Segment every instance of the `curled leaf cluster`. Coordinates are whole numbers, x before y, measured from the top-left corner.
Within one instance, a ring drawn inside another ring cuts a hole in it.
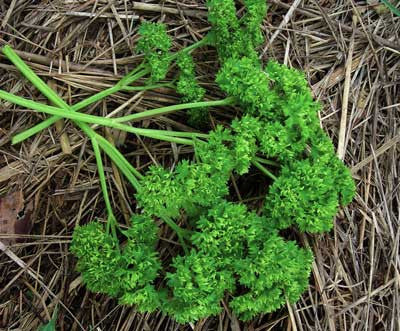
[[[201,87],[197,81],[196,77],[195,66],[192,56],[186,52],[178,54],[177,64],[180,70],[178,78],[177,86],[176,91],[182,95],[182,102],[197,102],[202,100],[205,94],[205,89]],[[188,109],[188,123],[196,127],[202,127],[207,122],[208,116],[208,111],[206,108],[194,109]]]
[[[139,311],[154,311],[159,305],[159,296],[153,284],[161,267],[155,247],[157,240],[157,227],[151,218],[139,215],[134,215],[131,220],[131,227],[124,232],[128,242],[122,248],[116,239],[108,233],[102,224],[98,222],[92,222],[86,225],[75,227],[70,250],[78,258],[77,269],[82,275],[83,281],[89,290],[106,294],[112,297],[118,298],[121,304],[137,305]]]
[[[260,0],[248,0],[244,1],[246,11],[242,18],[237,17],[235,5],[234,1],[216,0],[209,0],[207,4],[209,12],[208,19],[212,26],[212,30],[210,39],[217,50],[221,64],[228,59],[240,59],[245,56],[257,62],[258,55],[256,49],[264,40],[261,30],[261,24],[267,9],[266,1]]]
[[[270,60],[264,68],[258,59],[256,48],[264,41],[260,27],[266,11],[265,1],[244,0],[246,10],[242,17],[237,17],[234,0],[209,0],[208,7],[212,30],[208,37],[217,49],[221,65],[215,81],[227,95],[234,98],[243,111],[242,116],[233,120],[229,128],[218,127],[209,134],[207,141],[198,140],[195,144],[195,160],[181,160],[172,171],[159,166],[151,166],[140,182],[140,188],[135,196],[143,215],[134,215],[129,229],[122,232],[127,242],[122,245],[97,222],[75,229],[71,250],[78,258],[78,268],[88,289],[118,298],[122,304],[135,305],[140,312],[159,309],[182,323],[191,322],[222,312],[222,299],[241,320],[249,320],[260,314],[274,311],[287,302],[295,302],[306,288],[313,259],[311,251],[283,238],[278,231],[295,226],[302,232],[319,233],[332,229],[332,220],[339,208],[351,202],[355,189],[349,170],[335,155],[333,144],[320,127],[318,116],[319,104],[314,101],[304,75],[300,72]],[[257,168],[263,169],[262,160],[278,165],[273,171],[265,170],[272,179],[261,211],[250,210],[245,204],[229,202],[229,177],[243,175]],[[157,252],[157,229],[154,220],[168,218],[184,224],[186,249],[162,264]],[[159,79],[159,68],[149,59],[153,56],[159,58],[168,53],[170,45],[160,24],[147,23],[141,29],[142,38],[137,48],[147,56],[155,78]],[[177,89],[187,101],[197,101],[203,98],[204,90],[197,84],[193,60],[187,53],[177,59],[180,72]]]
[[[165,25],[160,23],[145,22],[140,25],[139,32],[140,39],[137,44],[136,49],[138,52],[143,53],[148,64],[151,70],[151,82],[155,82],[163,79],[166,77],[171,61],[169,51],[172,45],[171,38],[168,36]]]

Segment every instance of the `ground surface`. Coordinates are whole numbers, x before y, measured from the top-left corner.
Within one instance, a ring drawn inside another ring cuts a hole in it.
[[[265,60],[272,57],[291,66],[304,70],[315,95],[324,107],[320,115],[322,124],[337,146],[339,132],[345,134],[343,153],[357,183],[357,195],[353,203],[337,215],[333,232],[322,236],[288,234],[313,248],[316,257],[309,288],[297,303],[247,323],[240,323],[227,311],[217,317],[201,321],[194,325],[179,325],[161,314],[138,314],[131,308],[118,306],[114,300],[87,292],[74,269],[75,259],[67,252],[74,225],[104,215],[104,207],[96,172],[95,159],[82,133],[68,121],[60,131],[67,133],[73,154],[65,155],[60,144],[60,132],[53,127],[19,145],[11,146],[11,136],[38,122],[45,117],[0,101],[0,196],[21,188],[27,203],[32,202],[34,226],[25,243],[13,244],[13,254],[0,252],[0,330],[34,330],[49,319],[58,304],[57,330],[336,330],[400,330],[399,269],[399,217],[400,65],[400,18],[372,1],[339,0],[309,1],[283,1],[271,0],[269,12],[264,23],[265,43],[263,52]],[[136,27],[140,19],[164,20],[175,39],[174,47],[179,48],[196,40],[208,31],[204,1],[175,1],[134,3],[130,1],[36,1],[0,1],[0,45],[11,44],[42,78],[52,83],[68,102],[74,102],[109,86],[121,75],[140,61],[132,49],[136,39]],[[123,152],[139,170],[154,162],[169,165],[192,149],[111,132]],[[154,92],[130,94],[120,92],[86,111],[105,115],[123,104],[120,111],[124,113],[175,103],[179,99],[172,90],[160,89]],[[42,102],[46,102],[42,96],[26,82],[4,57],[0,54],[0,88]],[[121,223],[134,205],[131,191],[107,163],[108,179],[113,183],[113,197]],[[209,74],[216,65],[214,50],[208,49],[196,53],[202,82],[213,81]],[[143,126],[190,130],[178,114],[143,122]],[[257,197],[256,186],[239,182],[239,191],[245,199]],[[235,115],[228,112],[222,115],[216,111],[211,114],[216,122]],[[210,96],[218,97],[212,84],[205,84]],[[346,122],[339,123],[347,108]],[[21,263],[28,264],[28,269],[21,269]]]

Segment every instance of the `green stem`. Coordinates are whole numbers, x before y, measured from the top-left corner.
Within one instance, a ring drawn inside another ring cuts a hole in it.
[[[219,106],[230,105],[236,102],[236,97],[230,97],[220,100],[210,101],[206,101],[190,103],[181,104],[168,106],[155,109],[144,111],[140,113],[133,114],[117,118],[114,118],[115,122],[124,122],[129,121],[140,120],[156,116],[163,115],[176,111],[181,110],[197,108],[215,106]]]
[[[75,104],[71,106],[70,105],[71,111],[78,111],[112,94],[117,92],[122,88],[117,85],[111,87],[97,93]]]
[[[77,121],[76,123],[91,140],[95,151],[97,165],[99,170],[99,175],[101,184],[105,197],[108,214],[113,216],[111,205],[109,201],[104,172],[101,160],[101,156],[99,148],[99,144],[124,174],[135,188],[139,190],[141,186],[133,174],[140,178],[142,177],[114,146],[103,137],[99,135],[85,123]],[[29,68],[8,45],[2,50],[9,54],[8,57],[26,78],[42,93],[52,102],[63,110],[71,113],[74,111]],[[186,252],[187,248],[183,239],[183,234],[186,232],[168,218],[164,218],[164,221],[176,232],[181,243]],[[0,90],[0,96],[6,97],[11,102],[20,101],[22,106],[26,101],[31,106],[37,106],[35,102],[32,102]],[[134,75],[123,78],[128,82],[133,82]],[[54,107],[44,105],[40,105],[42,109],[49,109]],[[115,226],[112,234],[116,237]],[[60,110],[56,108],[58,112]]]
[[[135,81],[149,73],[151,69],[147,68],[143,63],[136,68],[121,79],[116,85],[98,93],[72,106],[72,111],[78,111],[89,105],[123,89]],[[8,59],[38,88],[46,88],[47,86],[22,60],[13,50],[10,46],[7,45],[3,47],[3,52]],[[53,116],[17,135],[13,138],[14,143],[18,143],[34,135],[50,126],[60,119],[58,116]],[[207,38],[203,38],[203,39],[172,55],[172,60],[176,59],[180,51],[181,52],[188,52],[192,51],[196,48],[206,45],[208,41]],[[50,101],[56,100],[57,93],[53,93],[49,99]],[[37,85],[33,82],[36,81]]]
[[[140,190],[140,184],[138,180],[144,177],[140,174],[126,159],[109,141],[100,135],[96,134],[96,138],[99,143],[101,147],[110,158],[121,171],[135,189],[138,191]]]
[[[75,112],[76,112],[92,104],[101,100],[110,95],[119,91],[123,90],[126,85],[126,83],[122,84],[121,81],[125,80],[124,79],[123,77],[116,85],[105,90],[95,94],[90,97],[83,100],[71,106],[71,110]],[[135,74],[131,76],[128,76],[129,80],[128,78],[129,83],[131,83],[141,78],[146,75],[149,71],[150,70],[144,69]]]
[[[275,180],[278,178],[274,175],[267,169],[257,161],[254,158],[251,163],[255,166],[262,172],[266,175],[274,180]]]
[[[70,111],[70,107],[49,87],[37,76],[9,46],[5,46],[2,50],[24,76],[43,94],[56,105],[67,111]],[[130,169],[132,174],[133,174],[140,178],[139,174],[135,169],[135,172],[132,171],[133,166],[128,167],[129,162],[125,159],[121,153],[105,139],[100,139],[92,129],[85,123],[76,123],[91,139],[96,136],[99,144],[117,165],[125,164],[124,170],[123,174],[128,175],[127,170]],[[11,96],[10,102],[17,100],[24,99],[13,95],[6,92],[0,91],[0,96],[7,97]],[[135,180],[131,174],[128,179],[133,183]],[[30,105],[35,106],[36,103],[30,101]],[[133,187],[139,187],[137,182]],[[29,99],[24,101],[29,102]],[[15,143],[14,139],[12,143]]]
[[[26,78],[54,104],[60,107],[63,107],[65,103],[59,97],[56,92],[55,92],[41,79],[28,67],[18,55],[14,52],[10,46],[7,45],[3,47],[3,52],[6,56],[21,72]]]
[[[265,159],[259,157],[255,157],[254,159],[259,162],[265,164],[274,166],[278,167],[282,166],[279,163],[271,160]]]
[[[167,83],[163,83],[150,85],[140,86],[124,86],[122,89],[122,90],[127,91],[142,91],[156,89],[158,88],[169,87],[173,88],[173,83],[169,82]]]
[[[123,90],[124,87],[117,83],[118,84],[98,93],[93,95],[89,98],[85,99],[70,107],[71,111],[77,112],[82,109],[92,104],[101,100],[110,95]],[[45,129],[53,124],[62,117],[58,116],[51,116],[51,117],[36,125],[18,134],[13,137],[13,144],[21,142],[30,137]],[[147,74],[148,70],[143,70],[130,78],[136,80]]]
[[[183,248],[186,254],[187,252],[188,254],[188,248],[184,240],[184,237],[190,234],[190,232],[179,227],[173,220],[167,217],[161,217],[162,220],[173,230],[174,230],[177,235],[179,241]]]
[[[116,220],[112,208],[108,193],[106,180],[102,161],[101,154],[98,143],[94,136],[91,140],[96,160],[98,171],[101,188],[102,190],[108,216],[107,225],[107,232],[110,233],[110,229],[114,238],[117,239],[116,228]]]
[[[99,116],[68,111],[62,109],[28,100],[4,91],[0,90],[0,98],[24,107],[48,114],[55,115],[70,119],[80,123],[81,126],[84,123],[89,123],[101,125],[144,136],[165,141],[191,145],[194,144],[192,140],[181,138],[184,137],[192,138],[197,137],[201,137],[206,138],[208,135],[184,132],[180,132],[160,130],[136,128],[129,125],[119,123],[114,119],[106,118]]]
[[[124,86],[128,85],[128,81],[139,72],[142,70],[146,69],[146,71],[149,70],[145,68],[145,64],[142,62],[131,71],[120,79],[118,83],[115,85]]]

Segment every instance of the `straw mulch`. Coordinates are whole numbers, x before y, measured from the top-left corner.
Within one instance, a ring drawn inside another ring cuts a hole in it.
[[[334,232],[320,236],[290,234],[291,237],[311,246],[316,257],[308,289],[297,303],[247,323],[238,322],[228,311],[193,325],[179,325],[162,314],[137,314],[133,308],[120,306],[113,299],[87,292],[74,268],[76,261],[68,250],[73,226],[106,215],[97,176],[94,156],[84,135],[68,120],[57,129],[53,127],[18,145],[11,146],[11,136],[43,120],[46,116],[0,101],[0,196],[22,188],[26,203],[33,202],[33,229],[24,242],[13,245],[12,251],[0,252],[0,330],[33,330],[50,319],[57,305],[58,309],[57,330],[380,330],[400,330],[399,221],[400,81],[400,20],[377,1],[333,0],[287,1],[269,0],[270,8],[264,23],[265,43],[263,50],[264,59],[273,58],[305,71],[315,96],[322,104],[321,123],[337,146],[339,134],[345,138],[339,148],[357,183],[357,195],[353,203],[336,216]],[[74,103],[112,85],[122,75],[141,61],[134,49],[139,20],[160,20],[167,23],[177,49],[198,39],[208,31],[204,1],[133,2],[128,0],[58,1],[0,0],[0,46],[9,43],[39,75],[57,89],[67,102]],[[109,131],[110,136],[139,171],[156,162],[167,166],[191,152],[191,148]],[[119,93],[89,108],[85,112],[105,115],[119,107],[119,115],[179,102],[178,96],[170,89],[159,89],[155,91],[135,94]],[[48,102],[15,69],[4,57],[0,55],[0,88],[40,102]],[[106,171],[113,190],[112,196],[119,221],[123,223],[135,207],[132,190],[107,160]],[[219,97],[212,82],[216,64],[214,49],[196,51],[200,79],[208,89],[208,96]],[[146,127],[189,130],[180,112],[141,123]],[[257,197],[257,189],[239,181],[238,188],[245,198]],[[216,123],[234,117],[233,109],[222,114],[215,108],[211,115]],[[69,155],[64,153],[69,144],[73,152]]]

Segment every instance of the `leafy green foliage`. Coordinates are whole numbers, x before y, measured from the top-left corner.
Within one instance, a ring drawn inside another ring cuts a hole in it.
[[[231,139],[230,132],[220,127],[215,131],[210,134],[210,139],[206,142],[199,142],[196,146],[196,155],[202,161],[197,163],[186,161],[181,161],[173,172],[167,170],[159,166],[151,166],[148,171],[141,181],[141,190],[135,195],[139,206],[145,210],[148,214],[158,216],[165,216],[175,218],[180,215],[181,209],[185,209],[189,215],[196,214],[199,207],[209,207],[213,205],[215,201],[227,195],[228,191],[227,183],[231,172],[235,166],[235,161],[233,156],[225,142]]]
[[[240,60],[230,59],[225,62],[218,74],[216,80],[219,85],[228,95],[237,97],[239,102],[247,114],[258,118],[259,126],[264,129],[254,131],[257,136],[261,150],[267,157],[278,158],[283,162],[300,156],[305,150],[311,139],[319,128],[319,121],[317,115],[319,107],[313,100],[303,74],[296,70],[288,68],[273,61],[268,62],[265,72],[250,59],[244,57]]]
[[[221,126],[217,126],[217,127],[214,131],[210,132],[209,137],[207,143],[201,142],[197,143],[195,147],[196,155],[201,163],[206,164],[210,167],[212,172],[225,174],[226,177],[234,168],[236,160],[234,158],[229,147],[229,143],[232,142],[233,138],[230,131],[226,129]]]
[[[355,188],[350,172],[335,155],[331,141],[320,131],[319,137],[320,141],[312,149],[310,157],[302,160],[296,160],[289,163],[282,168],[280,177],[271,185],[266,199],[265,208],[266,212],[274,221],[278,228],[286,228],[293,224],[297,224],[301,231],[316,232],[329,231],[332,227],[332,220],[338,210],[339,204],[345,205],[351,202],[354,196]]]
[[[332,226],[332,219],[338,210],[339,204],[348,204],[354,196],[354,183],[348,170],[335,155],[332,144],[320,128],[317,113],[319,106],[313,99],[304,76],[301,72],[288,68],[273,61],[269,61],[264,71],[250,59],[244,57],[239,60],[232,58],[225,61],[215,81],[231,96],[236,96],[247,114],[240,121],[236,120],[231,124],[236,134],[236,143],[235,148],[237,159],[242,162],[239,173],[245,173],[255,155],[261,152],[265,157],[278,159],[283,166],[279,177],[271,186],[265,202],[265,213],[278,228],[286,228],[295,224],[303,231],[316,232],[329,231]]]
[[[180,70],[177,86],[177,91],[183,96],[182,100],[185,102],[193,102],[200,101],[203,97],[205,93],[205,90],[199,86],[196,79],[195,66],[192,56],[185,52],[183,52],[178,55],[177,64]]]
[[[146,54],[150,54],[154,52],[160,51],[165,53],[168,52],[172,44],[171,40],[167,33],[165,25],[161,23],[143,22],[139,28],[139,32],[140,38],[137,43],[136,47],[137,51],[142,52]]]
[[[292,304],[296,301],[308,285],[308,279],[311,268],[311,264],[313,259],[311,251],[307,249],[300,249],[294,241],[285,242],[278,234],[274,232],[266,238],[262,247],[258,250],[251,250],[249,255],[245,259],[239,260],[236,264],[236,271],[239,277],[239,283],[247,288],[247,292],[234,298],[229,304],[237,316],[243,320],[248,320],[257,316],[258,314],[271,312],[277,309],[285,303],[287,298]]]
[[[220,302],[223,298],[226,290],[233,290],[234,286],[233,277],[229,270],[224,270],[219,263],[218,259],[211,257],[206,254],[192,250],[189,254],[183,257],[179,256],[174,259],[172,265],[175,269],[175,273],[167,273],[167,284],[171,291],[171,295],[164,303],[162,309],[167,313],[173,316],[175,320],[181,323],[185,323],[195,321],[202,318],[218,314],[222,309]]]
[[[209,210],[207,214],[200,217],[197,223],[197,230],[192,236],[192,241],[195,246],[210,255],[215,255],[215,258],[224,259],[224,266],[235,264],[237,260],[245,257],[246,251],[257,250],[257,244],[263,234],[268,235],[265,230],[265,220],[254,213],[248,211],[245,205],[231,203],[221,200]]]
[[[147,285],[140,289],[133,291],[125,292],[119,300],[119,303],[125,305],[135,306],[137,310],[142,313],[151,312],[155,311],[160,307],[161,303],[161,298],[160,294],[153,285]],[[129,281],[129,279],[123,279],[123,281]]]
[[[207,164],[201,163],[190,163],[186,161],[182,161],[176,168],[176,175],[177,183],[182,189],[182,194],[186,199],[182,207],[186,212],[189,215],[197,214],[200,207],[209,207],[215,204],[215,201],[228,194],[228,189],[227,185],[229,177],[229,172],[215,172],[213,168]]]
[[[178,55],[177,64],[180,70],[177,85],[177,92],[182,95],[182,102],[197,102],[202,100],[205,93],[205,89],[200,86],[197,81],[196,76],[195,67],[192,56],[185,52],[183,52]],[[192,109],[189,109],[188,112],[189,119],[188,120],[189,124],[196,127],[200,127],[204,126],[208,119],[208,110],[205,108],[196,108]]]
[[[264,42],[264,38],[262,34],[261,29],[262,22],[266,14],[267,10],[267,4],[265,0],[245,0],[244,3],[247,11],[242,19],[243,24],[246,28],[245,30],[248,38],[251,39],[253,48],[260,45]]]
[[[192,242],[195,247],[189,255],[175,257],[172,265],[176,271],[167,275],[168,285],[172,290],[164,306],[164,310],[180,322],[187,322],[211,315],[215,315],[221,311],[220,301],[227,292],[234,298],[229,305],[240,318],[247,320],[260,313],[273,311],[283,305],[287,298],[290,302],[294,302],[306,288],[311,267],[312,255],[308,249],[299,249],[294,242],[285,242],[276,232],[269,229],[266,219],[250,211],[243,205],[220,200],[208,212],[200,217],[197,223],[196,231],[192,236]]]
[[[246,113],[253,115],[257,115],[267,113],[269,118],[273,116],[272,109],[276,104],[279,97],[270,87],[270,82],[267,76],[261,69],[261,65],[255,65],[254,61],[246,57],[242,57],[241,59],[231,58],[225,61],[221,69],[217,74],[216,81],[222,90],[224,90],[228,95],[236,97]]]
[[[265,209],[270,215],[279,228],[286,228],[293,224],[297,224],[301,231],[318,232],[329,231],[332,226],[332,220],[338,209],[338,189],[335,185],[335,178],[325,164],[305,159],[307,160],[296,161],[289,165],[283,167],[281,174],[277,180],[271,186],[269,192],[266,198]]]
[[[318,159],[325,162],[327,169],[328,167],[335,178],[335,183],[336,183],[339,196],[339,201],[340,205],[345,206],[351,203],[355,195],[355,184],[349,169],[345,166],[343,162],[336,157],[332,142],[322,129],[319,129],[312,138],[312,144],[310,156],[316,163]]]
[[[280,120],[286,127],[291,140],[296,139],[299,135],[305,140],[314,135],[315,131],[319,128],[319,120],[317,114],[320,105],[314,101],[306,79],[303,73],[295,69],[288,68],[286,65],[279,64],[275,61],[269,61],[265,69],[265,73],[273,83],[273,88],[275,92],[279,97],[276,103],[276,108],[271,119],[263,113],[261,115],[266,119],[272,121]]]
[[[158,275],[160,264],[155,248],[157,237],[157,227],[149,217],[136,215],[131,218],[131,227],[123,233],[130,239],[121,251],[118,241],[106,232],[102,224],[98,222],[92,222],[83,226],[76,226],[74,232],[70,251],[78,258],[77,269],[82,275],[83,283],[93,292],[103,293],[113,297],[119,298],[120,302],[126,304],[136,304],[138,311],[154,311],[160,304],[160,299],[152,283]]]
[[[83,281],[91,292],[99,292],[107,294],[111,296],[116,296],[119,291],[119,285],[115,280],[114,275],[115,271],[119,269],[120,253],[118,248],[118,244],[113,237],[106,232],[103,225],[98,222],[92,222],[83,226],[77,226],[74,231],[70,251],[78,258],[77,269],[82,275]]]
[[[232,52],[229,48],[230,48],[233,43],[234,35],[239,28],[239,21],[236,15],[236,10],[235,6],[234,1],[218,0],[210,0],[207,2],[208,10],[208,20],[212,25],[212,33],[210,38],[217,49],[219,57],[222,59],[229,57]]]
[[[145,210],[150,215],[159,215],[163,214],[167,217],[177,217],[179,214],[179,210],[182,206],[184,197],[182,195],[181,187],[179,187],[174,179],[174,174],[162,167],[156,166],[151,166],[141,181],[141,189],[137,192],[135,196],[138,202],[138,205]]]
[[[125,304],[136,305],[139,311],[154,311],[159,305],[159,299],[152,282],[156,278],[161,267],[155,247],[157,239],[157,235],[158,229],[154,222],[148,217],[136,215],[130,220],[132,225],[124,234],[127,236],[128,240],[122,251],[120,264],[120,268],[116,271],[115,275],[120,283],[120,294],[121,292],[120,302]]]
[[[164,24],[160,23],[143,22],[139,28],[140,39],[138,41],[136,49],[139,52],[144,53],[145,58],[151,69],[151,82],[155,82],[164,79],[168,71],[171,60],[169,53],[172,43],[171,39],[168,35]]]
[[[263,130],[261,121],[255,117],[244,115],[240,120],[236,119],[232,122],[231,126],[233,130],[236,134],[234,140],[234,148],[235,158],[237,161],[236,169],[239,174],[243,174],[248,172],[251,162],[254,158],[258,150],[257,138],[261,135]]]
[[[218,52],[221,63],[228,59],[240,59],[244,56],[250,58],[253,62],[257,62],[257,54],[255,50],[263,41],[260,25],[267,9],[266,2],[261,0],[249,0],[245,1],[246,12],[240,21],[236,14],[236,10],[234,0],[208,0],[207,5],[209,10],[208,21],[212,24],[211,39]]]

